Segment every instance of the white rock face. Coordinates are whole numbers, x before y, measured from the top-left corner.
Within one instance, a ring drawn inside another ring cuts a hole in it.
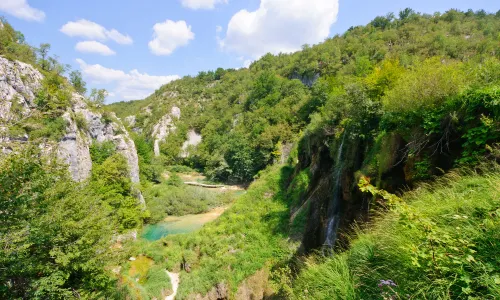
[[[170,132],[173,132],[177,129],[173,123],[173,118],[179,119],[181,115],[180,108],[174,106],[171,110],[170,114],[164,115],[160,120],[153,128],[152,136],[155,140],[154,141],[154,152],[155,156],[160,156],[160,148],[159,146],[160,142],[164,141],[167,136],[168,136]]]
[[[79,156],[78,149],[80,143],[86,143],[88,153],[88,148],[93,141],[101,143],[107,141],[111,141],[115,144],[117,152],[121,153],[127,159],[131,181],[135,183],[139,183],[139,173],[138,158],[135,144],[122,124],[115,121],[107,123],[104,121],[101,114],[90,110],[87,106],[82,96],[73,93],[72,106],[72,111],[76,114],[80,114],[85,118],[87,125],[87,130],[79,132],[86,137],[78,137],[75,139],[69,139],[70,146],[66,146],[67,152],[60,157],[75,156]],[[72,173],[74,180],[82,180],[88,178],[90,171],[87,175]],[[67,134],[72,135],[72,130],[68,126]],[[87,160],[83,160],[82,164],[87,164]],[[86,165],[80,169],[87,170]],[[118,120],[114,115],[114,120]]]
[[[22,115],[26,115],[29,114],[30,107],[34,106],[35,93],[41,86],[42,74],[32,66],[18,61],[10,61],[5,58],[0,56],[0,120],[7,121],[17,118],[11,111],[12,106],[17,104],[22,107]]]
[[[131,127],[135,126],[136,122],[136,116],[134,115],[129,116],[125,117],[125,121],[128,126]]]
[[[185,158],[189,156],[189,147],[192,146],[196,146],[201,143],[202,140],[202,136],[194,131],[195,130],[189,130],[187,136],[187,140],[183,143],[182,148],[181,157]]]
[[[89,143],[85,136],[79,132],[76,124],[72,119],[69,112],[67,112],[62,116],[68,123],[67,132],[58,145],[57,155],[61,160],[67,164],[72,178],[76,181],[82,181],[88,178],[91,173],[92,163],[89,150]]]

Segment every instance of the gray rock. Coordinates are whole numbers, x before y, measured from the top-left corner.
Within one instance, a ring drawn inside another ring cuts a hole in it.
[[[189,130],[187,134],[187,140],[183,143],[182,147],[181,156],[183,158],[185,158],[189,156],[189,150],[191,147],[195,147],[199,144],[200,144],[202,140],[202,136],[195,131],[193,130]]]
[[[72,119],[69,112],[66,112],[63,116],[67,123],[66,134],[58,144],[57,155],[59,159],[67,164],[72,178],[76,181],[82,181],[86,179],[91,175],[92,163],[89,150],[90,143],[83,133],[79,132],[76,124]]]
[[[153,128],[152,136],[154,139],[154,152],[155,156],[160,156],[160,148],[159,146],[160,142],[163,142],[170,132],[173,132],[177,129],[173,123],[173,118],[179,119],[181,115],[180,108],[174,106],[171,110],[170,114],[164,115],[160,120]]]
[[[129,116],[125,117],[125,121],[128,126],[130,127],[134,127],[136,123],[136,116],[134,115]]]
[[[11,110],[14,100],[22,108],[21,115],[27,115],[30,111],[30,107],[34,106],[35,93],[41,86],[43,75],[31,65],[17,61],[10,61],[0,55],[0,119],[7,121],[17,119],[21,116],[16,116]]]
[[[320,75],[319,73],[316,73],[311,76],[307,76],[301,75],[294,73],[291,77],[291,79],[298,79],[305,85],[309,87],[312,87],[317,80],[319,79]]]

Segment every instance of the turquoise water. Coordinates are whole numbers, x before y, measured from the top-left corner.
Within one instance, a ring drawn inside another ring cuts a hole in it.
[[[141,236],[145,239],[151,241],[158,240],[166,236],[171,234],[175,234],[188,233],[199,229],[206,223],[216,219],[218,217],[225,211],[225,207],[219,207],[209,212],[201,214],[193,215],[187,215],[179,217],[168,217],[162,222],[156,224],[152,224],[145,227],[143,231]]]
[[[191,232],[199,228],[191,227],[183,227],[175,226],[174,222],[167,222],[161,223],[151,225],[147,225],[144,229],[142,237],[150,241],[158,240],[166,236],[171,234],[175,234],[186,233]]]

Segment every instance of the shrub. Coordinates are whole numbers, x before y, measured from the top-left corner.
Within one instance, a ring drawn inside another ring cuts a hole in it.
[[[92,162],[99,165],[101,164],[107,159],[112,156],[116,152],[116,148],[115,144],[111,141],[105,141],[100,143],[94,140],[90,147],[90,153]]]
[[[465,87],[466,77],[463,71],[460,63],[452,61],[442,61],[438,58],[426,59],[423,63],[415,66],[408,72],[402,75],[395,83],[393,89],[387,91],[383,99],[383,106],[387,111],[398,112],[406,112],[418,110],[424,108],[434,107],[440,104],[447,98],[457,94]]]

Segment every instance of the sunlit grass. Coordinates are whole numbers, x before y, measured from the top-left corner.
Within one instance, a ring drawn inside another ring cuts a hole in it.
[[[491,170],[480,175],[470,171],[452,172],[431,184],[423,185],[415,190],[405,194],[404,199],[409,205],[410,209],[420,216],[413,225],[404,219],[400,210],[389,212],[371,224],[369,230],[358,230],[357,236],[353,239],[349,250],[327,259],[310,259],[294,283],[294,297],[312,299],[381,299],[385,296],[394,299],[495,299],[500,298],[500,259],[498,255],[500,248],[500,171]],[[437,242],[430,245],[426,241],[417,221],[425,218],[433,222],[433,226],[439,234]],[[419,267],[415,262],[415,253],[435,246],[435,255],[444,254],[436,263],[432,257],[419,257]],[[469,257],[466,251],[457,246],[467,244],[474,253]],[[397,286],[380,285],[382,280],[392,280]],[[441,236],[446,242],[439,243]]]

